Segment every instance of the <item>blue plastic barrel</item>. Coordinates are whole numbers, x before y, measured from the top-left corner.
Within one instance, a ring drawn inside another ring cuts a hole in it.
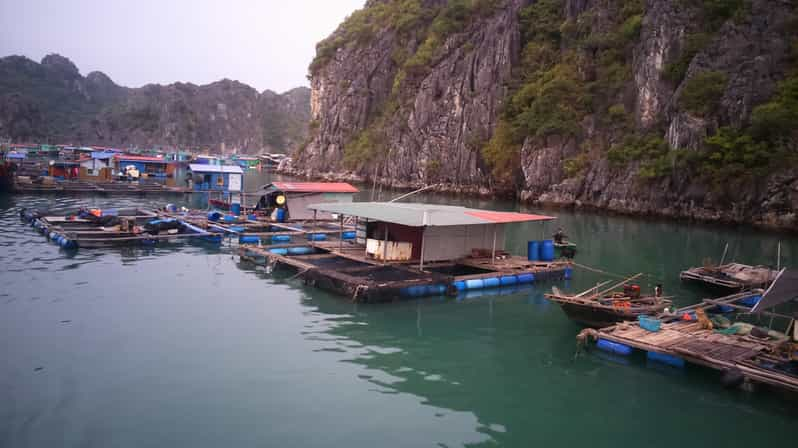
[[[471,290],[484,288],[484,281],[481,279],[471,279],[465,281],[466,289]]]
[[[729,305],[720,304],[722,305],[717,305],[716,309],[721,313],[729,313],[734,312],[735,308]]]
[[[239,243],[248,244],[256,244],[260,242],[260,237],[255,235],[244,235],[239,238]]]
[[[354,231],[346,231],[344,232],[343,232],[342,236],[344,240],[348,240],[355,239],[356,237],[356,232]]]
[[[518,279],[515,275],[511,275],[509,276],[502,276],[500,279],[501,286],[505,286],[514,285],[518,283]]]
[[[464,281],[456,281],[455,280],[454,285],[458,292],[459,291],[463,291],[467,289],[466,286],[466,282]]]
[[[283,208],[279,208],[277,209],[276,218],[278,222],[284,222],[285,220],[285,209]]]
[[[597,347],[601,350],[616,354],[627,356],[632,353],[632,348],[626,345],[604,339],[599,339],[597,343]]]
[[[213,234],[215,235],[209,235],[201,237],[203,241],[208,242],[214,244],[221,244],[222,240],[222,235],[218,234]]]
[[[247,216],[248,220],[257,221],[257,217],[258,218],[256,214],[251,214]]]
[[[324,241],[328,238],[326,234],[308,234],[307,237],[309,241]]]
[[[223,220],[224,220],[225,223],[232,223],[237,221],[237,217],[233,215],[225,215]]]
[[[269,250],[271,253],[279,255],[287,255],[288,253],[288,249],[286,248],[274,248]]]
[[[684,359],[672,355],[650,351],[647,351],[647,358],[650,360],[662,363],[676,367],[683,368],[685,364]]]
[[[542,240],[539,249],[539,259],[542,261],[553,261],[555,257],[554,245],[553,240]]]
[[[530,273],[523,273],[525,274],[520,274],[517,276],[519,285],[520,284],[533,283],[535,279],[534,274]]]
[[[207,218],[208,220],[213,221],[218,221],[222,216],[222,214],[220,212],[216,211],[212,211],[208,213]]]
[[[239,216],[241,213],[241,205],[238,203],[232,203],[231,206],[231,211],[233,215]]]
[[[484,278],[484,284],[485,288],[490,288],[499,287],[500,285],[500,279],[497,277],[492,277],[488,278]]]
[[[761,295],[757,295],[753,296],[747,297],[741,300],[740,299],[740,303],[746,306],[752,307],[756,305],[761,299]]]
[[[304,247],[294,247],[288,248],[288,254],[291,255],[305,255],[314,253],[314,249],[310,247],[306,247],[302,246]]]
[[[537,241],[529,241],[528,244],[528,260],[531,261],[538,261],[539,259],[539,242]]]
[[[426,295],[442,295],[446,293],[446,286],[442,284],[435,284],[431,285],[427,285],[425,292]]]
[[[406,296],[415,297],[420,297],[426,294],[426,287],[422,285],[416,285],[414,286],[407,287],[403,289]]]
[[[290,242],[291,240],[291,236],[289,235],[273,235],[271,238],[272,243],[285,242]]]
[[[572,268],[569,267],[564,270],[564,279],[569,280],[572,278],[572,272],[573,272]]]

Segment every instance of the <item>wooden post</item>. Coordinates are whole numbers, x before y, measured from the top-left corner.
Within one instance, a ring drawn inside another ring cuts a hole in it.
[[[384,237],[383,256],[383,264],[384,266],[387,262],[387,252],[388,234],[388,230],[387,223],[384,223],[385,227]]]
[[[491,264],[495,264],[496,254],[496,248],[497,228],[497,224],[493,224],[494,230],[493,235],[492,256]]]
[[[311,234],[310,245],[311,247],[315,247],[315,241],[313,241],[313,237],[312,236],[316,226],[317,212],[314,208],[313,213],[313,218],[311,226]]]
[[[429,218],[428,211],[425,210],[423,214],[422,224],[422,236],[420,252],[420,259],[419,270],[423,270],[424,255],[425,237],[426,227],[429,222]]]
[[[426,227],[422,227],[422,235],[420,253],[420,257],[419,270],[423,270],[424,259],[425,233]]]
[[[342,251],[343,245],[343,217],[342,213],[339,217],[340,228],[339,237],[339,251]]]

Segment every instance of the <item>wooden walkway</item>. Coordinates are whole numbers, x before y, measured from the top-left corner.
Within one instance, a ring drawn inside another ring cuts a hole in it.
[[[107,195],[120,194],[118,195],[131,194],[176,194],[199,193],[184,187],[179,187],[167,186],[157,182],[147,183],[137,183],[113,181],[99,182],[94,182],[83,180],[70,180],[66,181],[58,181],[54,183],[15,182],[13,192],[18,193],[34,194],[41,193],[94,193]]]

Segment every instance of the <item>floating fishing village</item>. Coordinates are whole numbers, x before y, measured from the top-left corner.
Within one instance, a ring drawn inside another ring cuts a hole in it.
[[[66,251],[121,246],[151,246],[180,240],[213,245],[236,244],[240,260],[264,267],[268,273],[285,267],[306,285],[330,291],[351,302],[374,303],[437,296],[453,296],[475,291],[502,294],[537,283],[552,289],[546,298],[559,305],[569,318],[587,328],[577,335],[578,343],[594,342],[596,349],[627,357],[639,349],[650,360],[682,369],[688,362],[720,371],[720,383],[729,388],[755,383],[798,392],[798,332],[794,314],[776,313],[773,309],[798,297],[798,275],[786,268],[725,263],[728,244],[718,264],[687,268],[679,275],[682,281],[699,283],[720,291],[696,304],[677,308],[659,285],[645,292],[637,282],[643,273],[615,282],[608,280],[575,295],[562,292],[559,285],[577,275],[578,268],[599,269],[578,264],[578,247],[560,228],[548,239],[554,216],[412,202],[414,191],[387,202],[355,202],[356,186],[338,182],[279,181],[260,186],[254,193],[244,193],[243,170],[260,168],[253,157],[231,165],[203,155],[181,160],[182,155],[133,155],[98,147],[83,156],[84,148],[62,148],[77,157],[74,169],[63,171],[66,161],[49,162],[47,176],[17,176],[13,184],[21,194],[52,192],[45,185],[70,191],[120,191],[114,178],[123,177],[130,183],[142,178],[171,176],[175,171],[173,164],[186,163],[186,187],[150,187],[142,183],[130,188],[137,193],[202,194],[207,206],[201,210],[166,204],[160,209],[82,209],[68,215],[51,215],[45,210],[20,210],[21,219]],[[518,223],[535,223],[540,229],[537,239],[528,241],[525,255],[505,251],[506,227]],[[26,160],[16,148],[6,154],[6,161]],[[753,316],[769,318],[766,327],[745,322]],[[30,172],[24,163],[13,172]],[[92,175],[103,180],[86,181]],[[78,180],[66,181],[72,174]]]
[[[0,7],[0,386],[0,448],[99,447],[548,447],[648,445],[656,448],[781,445],[794,439],[798,402],[798,2],[779,0],[359,0],[110,2],[25,0]]]

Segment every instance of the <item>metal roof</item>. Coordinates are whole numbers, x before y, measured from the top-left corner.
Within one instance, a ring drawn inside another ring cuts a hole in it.
[[[320,182],[274,182],[263,187],[263,189],[268,189],[271,187],[284,192],[303,193],[356,193],[360,190],[348,183]]]
[[[759,312],[763,310],[769,309],[781,304],[798,298],[798,271],[792,270],[788,270],[785,268],[780,271],[771,285],[762,296],[762,299],[752,308],[752,312]]]
[[[516,222],[546,221],[556,219],[550,216],[473,209],[457,206],[418,203],[378,202],[356,202],[352,203],[325,203],[308,205],[309,209],[327,212],[416,227],[425,226],[482,225],[489,224],[502,224]]]
[[[189,170],[193,172],[212,173],[224,173],[243,174],[243,171],[241,167],[236,165],[221,165],[199,164],[189,164]]]
[[[136,162],[136,161],[148,163],[168,163],[165,159],[157,157],[141,156],[126,155],[116,154],[115,157],[118,161],[131,161]]]

